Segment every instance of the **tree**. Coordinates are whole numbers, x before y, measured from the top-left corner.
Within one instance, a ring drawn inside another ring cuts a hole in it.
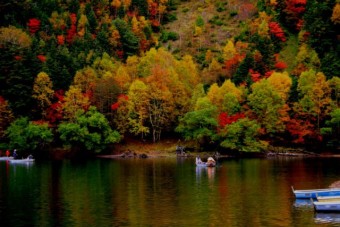
[[[313,69],[302,73],[298,81],[298,87],[299,95],[300,99],[297,105],[297,109],[301,108],[301,111],[306,113],[312,116],[316,116],[317,120],[316,124],[318,129],[320,128],[320,122],[323,118],[329,114],[331,101],[330,96],[331,91],[328,83],[324,74],[321,72],[316,73]]]
[[[233,150],[244,152],[259,152],[265,150],[266,146],[267,146],[265,142],[259,140],[260,132],[259,134],[260,127],[255,120],[249,120],[248,118],[244,118],[236,121],[236,122],[227,125],[222,130],[220,134],[222,142],[219,144],[223,147]]]
[[[12,112],[9,106],[8,101],[4,99],[4,98],[0,96],[0,137],[3,138],[5,133],[5,131],[10,124],[14,119],[13,113]]]
[[[40,107],[43,118],[47,117],[46,116],[46,112],[47,108],[51,105],[51,100],[53,96],[54,92],[52,89],[53,86],[51,81],[48,75],[44,72],[40,72],[37,76],[34,83],[33,88],[33,98],[35,98],[38,102],[38,106]]]
[[[81,151],[83,149],[89,151],[95,152],[99,152],[105,149],[108,144],[115,143],[120,141],[120,136],[118,132],[113,130],[110,128],[108,120],[92,106],[88,111],[81,110],[77,111],[74,122],[67,122],[61,123],[58,127],[58,131],[60,135],[60,138],[64,145],[65,146],[69,146],[73,149]]]
[[[90,105],[89,98],[82,93],[80,88],[78,88],[74,86],[70,86],[70,88],[66,93],[64,98],[64,102],[62,107],[64,115],[64,119],[68,120],[69,121],[74,121],[76,116],[76,112],[79,110],[86,110]]]
[[[149,114],[148,110],[149,102],[150,102],[149,97],[149,93],[148,95],[149,90],[148,86],[143,82],[139,80],[135,80],[131,85],[129,89],[128,96],[129,98],[128,103],[129,115],[128,113],[129,118],[128,119],[129,123],[130,131],[136,135],[141,135],[142,138],[151,131],[147,126]]]
[[[5,133],[9,140],[9,145],[12,149],[14,148],[19,150],[20,152],[25,151],[32,151],[41,150],[47,147],[53,140],[53,134],[51,129],[49,128],[47,123],[37,123],[29,121],[27,117],[20,117],[11,124],[7,129]],[[23,153],[20,154],[23,155]]]
[[[258,82],[253,84],[251,87],[252,91],[248,98],[248,103],[255,115],[257,120],[261,126],[266,130],[266,133],[270,134],[278,132],[282,132],[285,129],[283,124],[280,120],[280,109],[283,108],[285,102],[278,92],[274,89],[273,84],[272,86],[267,79],[263,79]]]
[[[340,24],[340,3],[338,3],[340,2],[336,3],[333,9],[333,11],[331,19],[334,24]]]
[[[175,130],[183,135],[186,140],[195,140],[199,144],[203,144],[217,139],[216,129],[217,125],[216,115],[217,111],[216,107],[210,102],[208,98],[199,98],[197,101],[195,110],[187,113],[181,118],[178,125]]]

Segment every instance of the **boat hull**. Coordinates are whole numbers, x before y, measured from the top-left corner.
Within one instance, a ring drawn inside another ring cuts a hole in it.
[[[10,160],[10,163],[33,163],[34,161],[34,159],[14,159]]]
[[[313,202],[314,207],[315,211],[322,212],[340,212],[340,201],[336,201],[338,202]]]
[[[14,158],[12,157],[0,157],[0,161],[4,161],[11,160]]]

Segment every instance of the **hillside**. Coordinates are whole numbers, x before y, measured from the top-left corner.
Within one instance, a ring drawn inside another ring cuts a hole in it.
[[[156,143],[166,138],[180,138],[193,144],[197,148],[213,148],[231,151],[254,152],[266,151],[271,146],[321,147],[333,150],[338,149],[340,132],[339,122],[340,116],[340,5],[337,1],[295,0],[276,1],[272,0],[207,0],[203,1],[175,0],[88,1],[80,0],[43,1],[33,0],[8,2],[0,6],[0,149],[15,148],[23,151],[36,150],[43,151],[51,147],[60,147],[77,151],[101,152],[110,145],[121,142],[126,138]]]

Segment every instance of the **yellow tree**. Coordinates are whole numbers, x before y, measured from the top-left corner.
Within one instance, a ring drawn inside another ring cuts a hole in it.
[[[338,1],[338,4],[337,2],[335,6],[334,6],[332,15],[331,19],[334,24],[340,24],[340,4]]]
[[[32,40],[28,34],[21,29],[17,28],[13,26],[8,26],[10,27],[1,27],[0,30],[0,46],[2,47],[6,47],[15,46],[19,49],[29,48],[31,46],[32,42]]]
[[[299,78],[298,82],[298,86],[297,88],[299,92],[300,99],[296,106],[296,110],[301,111],[310,115],[311,116],[317,116],[317,127],[319,128],[320,124],[320,120],[325,116],[329,114],[331,102],[330,94],[331,90],[329,85],[324,74],[321,72],[316,73],[312,68],[310,70],[302,73]]]
[[[53,96],[54,92],[52,88],[53,86],[49,76],[44,72],[40,72],[35,79],[33,87],[33,93],[32,97],[38,101],[38,106],[40,107],[43,118],[46,116],[46,110],[51,104],[51,100]]]
[[[88,66],[83,69],[77,71],[76,74],[74,78],[73,85],[81,90],[82,93],[92,94],[98,78],[96,71],[92,68],[92,67]]]
[[[120,93],[125,93],[128,89],[131,83],[131,79],[129,73],[127,71],[126,67],[124,65],[120,65],[117,70],[116,74],[114,75],[114,79],[116,83],[119,87],[120,89]]]
[[[90,105],[90,102],[88,97],[82,93],[80,88],[71,85],[69,89],[65,94],[63,106],[64,119],[70,121],[70,122],[74,121],[76,116],[76,112],[79,110],[87,110]]]
[[[129,89],[128,96],[128,119],[129,123],[130,131],[136,135],[141,135],[143,139],[143,137],[150,132],[150,128],[146,126],[149,115],[148,111],[149,101],[149,89],[147,85],[142,81],[137,79],[131,85]]]
[[[235,55],[237,51],[236,50],[234,43],[235,42],[231,39],[230,38],[227,42],[227,43],[223,49],[223,56],[225,61],[232,59]]]

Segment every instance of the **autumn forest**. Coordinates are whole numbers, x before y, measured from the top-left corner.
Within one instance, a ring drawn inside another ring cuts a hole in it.
[[[192,141],[199,147],[213,146],[232,151],[251,152],[266,151],[269,146],[321,147],[336,151],[340,145],[340,0],[334,0],[114,0],[18,0],[0,3],[0,149],[38,150],[42,151],[52,147],[60,147],[98,152],[104,151],[111,144],[120,142],[129,137],[158,143],[166,136],[172,136],[187,141]]]

